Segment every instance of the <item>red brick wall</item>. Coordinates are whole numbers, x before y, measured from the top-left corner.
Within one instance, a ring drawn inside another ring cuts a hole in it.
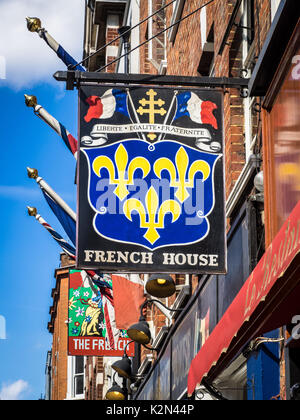
[[[54,321],[52,352],[52,385],[51,400],[64,400],[67,396],[67,376],[68,372],[67,368],[68,358],[67,350],[68,346],[68,334],[66,321],[68,320],[68,288],[69,270],[62,268],[56,271],[56,286],[52,294],[54,302],[50,310]],[[70,265],[71,261],[64,255],[61,256],[61,263],[62,267],[65,266]]]
[[[235,4],[234,0],[214,0],[216,1],[207,7],[207,35],[214,24],[214,42],[215,60],[214,77],[241,77],[242,63],[242,33],[241,28],[233,27],[221,56],[218,53]],[[224,135],[225,149],[224,153],[225,171],[225,191],[227,199],[241,172],[245,163],[244,132],[244,104],[238,89],[225,89],[224,94]],[[198,69],[202,53],[201,40],[200,11],[181,23],[180,23],[176,37],[173,43],[167,43],[167,59],[168,63],[167,74],[172,75],[198,76]],[[270,24],[270,0],[257,0],[257,11],[255,7],[255,58],[257,58],[267,35]],[[148,60],[148,44],[140,49],[141,72],[154,74],[158,71]],[[147,312],[147,320],[153,321],[158,330],[165,322],[165,317],[155,307]],[[207,0],[186,0],[182,16],[183,17],[207,2]],[[148,16],[148,1],[141,1],[141,20]],[[140,41],[144,42],[147,37],[147,22],[141,26]],[[173,7],[172,4],[166,11],[168,27],[171,21]],[[196,289],[198,282],[198,276],[192,276],[192,291]],[[142,359],[148,351],[142,348]],[[172,300],[168,299],[171,305]],[[179,280],[177,277],[177,285]]]
[[[98,374],[104,374],[103,357],[94,357],[90,356],[86,358],[85,371],[85,400],[104,400],[103,391],[103,383],[97,383],[97,378]]]

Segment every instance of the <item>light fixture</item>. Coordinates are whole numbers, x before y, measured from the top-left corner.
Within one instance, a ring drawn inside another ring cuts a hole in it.
[[[156,299],[149,299],[151,300],[146,300],[141,307],[140,312],[140,318],[138,323],[134,324],[130,327],[127,330],[127,335],[134,341],[145,346],[146,344],[150,343],[151,339],[151,334],[150,330],[149,325],[146,321],[146,319],[143,315],[143,311],[144,307],[150,303],[155,302],[157,302],[168,310],[175,312],[178,312],[183,310],[183,308],[174,309],[170,308],[165,305],[160,301]],[[150,350],[156,350],[154,348]]]
[[[293,385],[290,392],[291,392],[291,400],[300,400],[300,383],[297,383]]]
[[[131,341],[126,344],[126,345],[124,349],[124,354],[122,359],[117,361],[116,362],[112,364],[112,368],[119,374],[119,376],[129,379],[131,379],[132,375],[131,361],[127,355],[126,350],[127,346],[133,342],[135,341]]]
[[[117,383],[115,380],[115,376],[117,372],[115,372],[113,379],[113,384],[111,388],[109,388],[106,394],[106,399],[109,400],[116,400],[121,401],[126,400],[127,396],[126,394],[126,390],[122,389]]]
[[[261,212],[264,208],[264,182],[263,171],[261,171],[255,175],[253,182],[255,188],[258,192],[250,196],[251,200],[252,201],[257,203],[258,207],[258,208]]]
[[[151,334],[150,330],[149,325],[146,321],[145,317],[141,316],[138,323],[134,324],[127,329],[127,335],[134,341],[140,344],[144,345],[148,344],[151,340]]]
[[[150,276],[145,285],[145,288],[148,294],[159,298],[163,298],[168,297],[174,294],[176,289],[174,279],[169,275],[158,274],[154,274]]]
[[[261,171],[255,176],[254,181],[254,185],[257,190],[261,193],[265,192],[264,191],[264,182],[263,171]]]

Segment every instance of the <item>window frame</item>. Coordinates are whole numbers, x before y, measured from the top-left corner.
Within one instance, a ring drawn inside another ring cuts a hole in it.
[[[71,371],[71,382],[72,386],[71,387],[72,399],[84,399],[85,395],[85,357],[83,356],[72,356]],[[78,377],[82,377],[83,381],[83,388],[82,386],[83,393],[79,394],[80,393],[76,393],[76,381]],[[82,372],[76,372],[76,364],[77,358],[82,358]]]
[[[150,62],[158,71],[161,75],[165,71],[167,64],[167,34],[165,31],[163,35],[164,39],[164,42],[157,38],[155,38],[156,42],[158,42],[163,49],[164,53],[164,58],[159,61],[157,61],[154,57],[153,51],[154,47],[153,31],[153,26],[154,18],[160,19],[164,26],[164,29],[166,29],[166,19],[163,20],[158,14],[148,19],[148,36],[147,36],[149,40],[148,45],[148,59]],[[148,0],[148,15],[150,16],[154,13],[153,2],[156,0]]]

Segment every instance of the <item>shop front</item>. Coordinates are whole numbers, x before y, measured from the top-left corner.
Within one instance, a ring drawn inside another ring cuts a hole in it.
[[[256,340],[277,329],[277,336],[281,351],[278,359],[280,382],[280,394],[275,398],[288,399],[299,399],[297,392],[300,387],[300,354],[299,331],[300,309],[300,271],[299,267],[300,235],[300,125],[300,52],[299,48],[300,34],[300,2],[284,0],[280,4],[267,38],[260,54],[249,85],[250,97],[259,97],[258,101],[262,105],[263,143],[264,215],[266,251],[233,301],[205,343],[191,363],[188,379],[188,394],[191,396],[204,379],[213,383],[225,369],[245,353],[246,348],[254,348]]]
[[[188,393],[190,397],[205,377],[212,382],[237,356],[250,341],[266,333],[289,323],[297,312],[299,307],[300,285],[300,267],[299,262],[300,240],[300,203],[298,203],[287,220],[238,294],[204,344],[192,362],[189,370],[188,381]]]

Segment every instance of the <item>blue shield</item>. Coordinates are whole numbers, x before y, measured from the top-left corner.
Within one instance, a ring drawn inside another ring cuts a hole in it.
[[[94,229],[101,237],[118,242],[139,245],[151,250],[161,247],[192,244],[204,239],[210,231],[210,226],[208,218],[215,205],[214,174],[216,162],[222,156],[200,151],[175,141],[163,141],[152,144],[139,140],[125,140],[110,145],[97,148],[82,149],[87,159],[89,170],[89,177],[88,200],[95,213],[93,225]]]

